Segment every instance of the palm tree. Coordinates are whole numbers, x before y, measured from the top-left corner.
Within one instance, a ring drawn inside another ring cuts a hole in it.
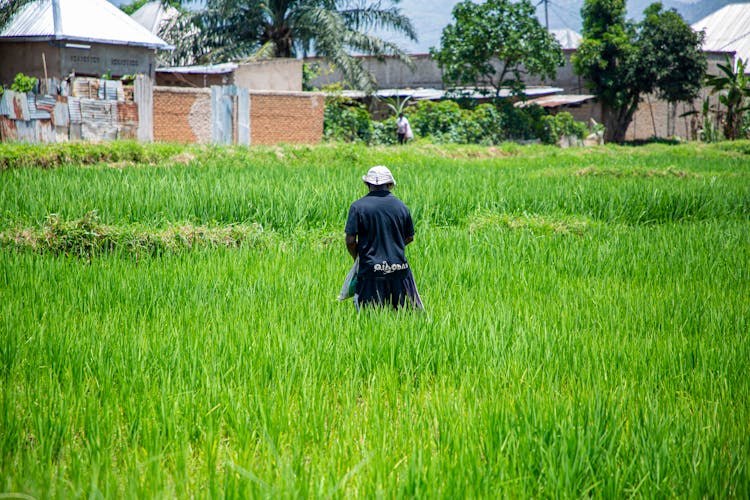
[[[169,37],[177,42],[177,49],[194,54],[196,63],[219,62],[246,57],[268,43],[272,44],[274,57],[292,57],[314,55],[323,56],[342,71],[347,84],[352,87],[368,90],[373,87],[374,80],[352,53],[372,55],[393,55],[408,63],[409,59],[398,46],[373,34],[373,30],[388,31],[405,35],[412,40],[416,40],[416,34],[411,22],[395,5],[399,0],[208,0],[205,9],[184,17],[182,24],[174,29],[182,31],[183,35]],[[389,6],[383,7],[383,1],[388,1]]]
[[[750,79],[745,73],[745,62],[739,58],[735,66],[727,55],[726,64],[717,64],[722,74],[718,75],[707,75],[706,84],[712,87],[711,94],[720,93],[718,101],[726,107],[726,112],[724,124],[724,135],[726,139],[733,140],[739,138],[742,131],[743,114],[750,109],[746,102],[750,96]]]
[[[7,25],[15,14],[20,11],[23,6],[30,2],[35,0],[0,0],[0,32]]]

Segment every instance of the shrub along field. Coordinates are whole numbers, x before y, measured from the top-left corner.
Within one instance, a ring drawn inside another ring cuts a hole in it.
[[[0,146],[0,492],[45,497],[277,496],[494,497],[749,497],[750,485],[750,142],[727,144],[576,149],[507,145],[492,148],[424,145],[373,148],[338,145],[242,149],[119,144],[87,147]],[[426,309],[425,313],[370,311],[357,315],[351,303],[334,300],[350,262],[342,237],[348,205],[365,192],[359,177],[373,164],[388,164],[398,181],[395,193],[411,207],[418,235],[407,251]]]

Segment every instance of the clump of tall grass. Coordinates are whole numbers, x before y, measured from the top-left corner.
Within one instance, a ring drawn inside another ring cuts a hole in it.
[[[608,168],[589,166],[574,172],[578,176],[600,176],[623,177],[642,177],[646,178],[655,177],[664,177],[671,176],[680,178],[685,177],[700,177],[700,175],[682,170],[678,170],[670,166],[665,169],[642,169],[634,168],[626,170],[622,169]]]
[[[47,144],[43,145],[33,144],[0,143],[0,171],[8,169],[21,168],[55,168],[66,165],[88,165],[101,163],[126,164],[154,164],[166,161],[174,157],[177,162],[185,162],[185,146],[161,143],[157,144],[145,144],[134,142],[118,142],[102,144],[74,143]]]
[[[604,147],[577,152],[542,146],[505,148],[410,146],[402,148],[376,148],[340,144],[317,147],[301,146],[175,149],[186,158],[194,158],[184,165],[171,158],[153,166],[133,168],[109,168],[109,164],[90,167],[71,166],[50,170],[32,168],[4,170],[0,190],[0,231],[19,223],[25,227],[37,225],[51,212],[71,220],[96,209],[105,223],[121,226],[138,223],[154,227],[188,220],[193,225],[260,224],[266,229],[290,235],[301,228],[341,228],[350,202],[364,194],[360,176],[373,164],[388,164],[398,179],[396,194],[411,207],[415,222],[432,225],[460,225],[481,207],[500,214],[533,214],[549,218],[563,216],[634,225],[731,217],[743,220],[750,216],[750,175],[734,152],[691,145],[671,147],[656,145],[642,148]],[[586,176],[575,174],[588,168]]]
[[[128,253],[140,256],[182,251],[201,248],[238,248],[244,245],[252,245],[257,246],[265,244],[273,237],[258,224],[245,225],[239,224],[220,226],[198,226],[190,224],[179,224],[160,229],[156,229],[134,226],[118,226],[103,224],[96,211],[92,211],[79,218],[66,220],[55,214],[49,215],[40,228],[17,228],[0,232],[0,247],[44,253],[71,255],[82,257],[89,257],[107,253]]]
[[[473,234],[487,228],[506,228],[510,230],[527,230],[534,234],[568,234],[581,235],[594,224],[591,220],[584,218],[576,218],[569,216],[561,216],[555,217],[524,213],[520,215],[494,212],[486,210],[479,210],[468,219],[469,232]]]

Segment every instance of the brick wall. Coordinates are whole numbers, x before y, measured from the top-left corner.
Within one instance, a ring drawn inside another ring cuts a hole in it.
[[[293,143],[317,143],[322,140],[325,99],[323,93],[285,92],[261,92],[255,91],[250,94],[250,110],[251,144],[256,145],[262,144]]]
[[[197,89],[170,87],[154,87],[153,98],[153,117],[154,141],[193,143],[208,143],[211,139],[212,126],[210,89]]]
[[[323,93],[254,91],[250,93],[250,139],[252,145],[268,145],[282,143],[316,143],[322,140],[325,98]],[[153,106],[154,140],[159,141],[191,143],[210,143],[212,138],[212,126],[211,93],[210,89],[165,87],[154,87]]]

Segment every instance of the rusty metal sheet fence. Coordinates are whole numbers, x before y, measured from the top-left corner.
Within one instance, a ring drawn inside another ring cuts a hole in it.
[[[6,89],[0,97],[0,141],[10,142],[51,143],[81,140],[95,142],[119,139],[139,139],[139,114],[138,103],[134,101],[134,91],[120,81],[78,77],[69,82],[47,82],[46,89],[53,89],[53,93],[45,94],[21,93]]]

